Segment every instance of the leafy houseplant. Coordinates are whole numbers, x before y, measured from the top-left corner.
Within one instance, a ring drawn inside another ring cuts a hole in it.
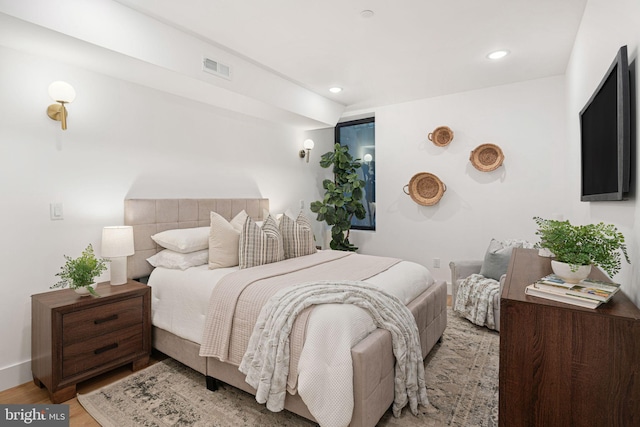
[[[628,264],[630,263],[623,234],[618,231],[614,225],[604,223],[581,225],[572,225],[567,221],[549,220],[534,216],[534,220],[538,226],[536,234],[540,236],[540,242],[535,245],[539,248],[546,248],[554,254],[556,260],[570,265],[572,271],[577,271],[578,267],[584,265],[595,265],[601,267],[611,278],[621,269],[621,253]]]
[[[354,215],[359,219],[364,219],[366,215],[365,207],[361,202],[365,182],[360,179],[357,172],[361,165],[358,159],[353,159],[346,146],[336,143],[333,152],[324,153],[321,157],[320,164],[324,169],[333,165],[334,181],[327,179],[322,182],[325,193],[323,200],[312,202],[310,206],[311,211],[317,214],[317,221],[324,221],[332,227],[331,231],[332,237],[330,244],[332,250],[355,251],[359,249],[349,242],[349,231],[351,227],[351,220]]]
[[[108,260],[96,258],[91,244],[82,252],[80,257],[73,259],[65,254],[64,257],[67,260],[63,266],[60,272],[55,275],[62,279],[50,288],[55,288],[68,287],[74,289],[84,289],[94,296],[99,296],[91,286],[99,275],[107,269],[106,263]]]

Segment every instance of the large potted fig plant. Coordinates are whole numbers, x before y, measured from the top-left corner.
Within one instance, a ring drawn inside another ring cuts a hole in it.
[[[541,238],[535,247],[548,249],[554,256],[552,267],[554,273],[569,282],[576,282],[588,276],[592,264],[598,266],[612,278],[620,269],[622,256],[630,264],[623,234],[613,225],[604,223],[581,225],[572,225],[569,221],[549,220],[534,216],[534,220],[538,226],[536,233]]]
[[[334,180],[327,179],[322,182],[325,193],[323,200],[312,202],[310,206],[311,211],[317,214],[317,220],[326,222],[331,228],[332,239],[330,243],[331,250],[355,251],[359,249],[348,240],[353,216],[359,219],[364,219],[367,213],[361,201],[365,182],[358,177],[358,169],[362,166],[358,159],[354,159],[346,146],[336,143],[334,147],[334,151],[326,153],[321,156],[320,164],[324,169],[333,166]]]

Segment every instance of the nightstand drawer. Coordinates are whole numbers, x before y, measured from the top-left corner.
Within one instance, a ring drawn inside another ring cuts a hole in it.
[[[143,351],[143,331],[142,324],[133,326],[80,342],[63,347],[62,362],[62,377],[65,378],[88,370],[114,360]]]
[[[82,341],[133,325],[142,324],[143,320],[143,297],[136,297],[113,303],[103,305],[98,307],[90,308],[66,314],[63,317],[63,344],[65,346]]]

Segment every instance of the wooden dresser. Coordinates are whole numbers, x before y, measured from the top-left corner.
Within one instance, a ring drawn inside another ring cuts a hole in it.
[[[135,281],[130,281],[123,285],[113,286],[107,283],[97,284],[96,291],[102,297],[80,296],[70,289],[66,289],[32,295],[32,373],[35,385],[47,387],[52,403],[59,403],[75,397],[77,383],[130,362],[134,371],[148,365],[151,348],[151,288]]]
[[[516,249],[512,256],[501,298],[499,389],[499,423],[501,427],[534,426],[640,426],[640,310],[620,291],[612,300],[596,309],[589,309],[525,295],[524,288],[538,279],[552,272],[549,258],[539,257],[534,249]],[[594,268],[590,277],[602,280],[608,280],[600,270]]]

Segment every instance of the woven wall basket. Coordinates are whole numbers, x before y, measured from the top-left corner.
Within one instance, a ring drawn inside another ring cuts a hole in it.
[[[454,136],[454,132],[450,128],[446,126],[439,126],[434,131],[428,134],[428,139],[434,143],[437,146],[443,147],[447,145],[452,141]]]
[[[414,175],[411,179],[409,184],[404,186],[403,191],[407,194],[418,204],[424,206],[429,206],[438,203],[446,190],[445,184],[436,176],[430,173],[425,172],[421,172]]]
[[[470,160],[474,167],[480,171],[485,172],[493,171],[494,170],[501,166],[504,160],[504,155],[500,147],[494,144],[486,143],[488,144],[483,144],[475,148],[471,153]]]

